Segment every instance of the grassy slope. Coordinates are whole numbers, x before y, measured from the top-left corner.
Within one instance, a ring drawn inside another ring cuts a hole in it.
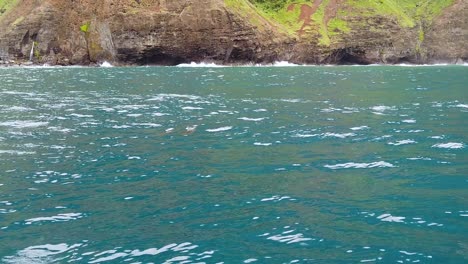
[[[18,5],[19,0],[0,0],[0,21],[4,15],[5,16],[13,7],[15,7],[17,3]]]
[[[335,17],[326,22],[325,19],[325,11],[331,0],[323,0],[317,11],[312,15],[312,22],[309,29],[319,33],[320,37],[319,44],[326,46],[330,45],[333,37],[342,33],[348,33],[354,25],[349,25],[346,21],[346,17],[370,17],[378,15],[382,16],[391,17],[397,20],[402,27],[411,28],[424,24],[428,24],[447,7],[453,4],[454,0],[346,0],[342,6],[347,8],[339,10]],[[278,4],[278,0],[225,0],[227,5],[237,9],[255,24],[259,24],[260,20],[264,19],[278,25],[279,28],[291,35],[296,35],[299,30],[303,25],[303,21],[299,20],[300,10],[300,6],[305,4],[311,6],[314,1],[308,0],[284,0],[282,6]],[[420,41],[424,38],[424,32],[420,31],[419,36]],[[292,4],[296,4],[293,9],[288,11],[288,7]],[[271,5],[272,1],[277,3]]]

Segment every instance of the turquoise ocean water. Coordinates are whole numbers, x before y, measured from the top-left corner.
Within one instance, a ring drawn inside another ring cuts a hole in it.
[[[212,68],[179,67],[99,68],[0,68],[0,263],[387,263],[468,263],[468,68],[463,66],[425,67],[264,67]]]

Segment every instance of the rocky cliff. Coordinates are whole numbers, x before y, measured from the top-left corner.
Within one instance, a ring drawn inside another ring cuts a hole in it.
[[[208,61],[220,63],[267,63],[284,60],[296,63],[322,64],[327,63],[423,63],[446,62],[454,63],[468,60],[468,0],[441,0],[435,1],[413,0],[275,0],[65,0],[0,0],[0,60],[22,62],[31,60],[35,63],[43,63],[64,65],[77,64],[85,65],[107,61],[119,64],[154,64],[171,65],[194,61]]]

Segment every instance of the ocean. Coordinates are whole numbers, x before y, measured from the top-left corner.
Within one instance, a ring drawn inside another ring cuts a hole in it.
[[[336,263],[468,263],[468,68],[464,66],[375,66],[219,67],[215,65],[186,65],[182,67],[131,67],[85,68],[76,67],[0,68],[0,263]]]

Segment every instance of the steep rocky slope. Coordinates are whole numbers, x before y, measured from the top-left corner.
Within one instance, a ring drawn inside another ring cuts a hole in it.
[[[220,63],[266,63],[283,60],[299,63],[393,63],[404,62],[419,63],[468,61],[468,49],[466,45],[468,33],[468,0],[378,0],[297,0],[111,0],[0,0],[0,60],[31,61],[38,63],[61,64],[87,64],[105,61],[123,64],[159,64],[170,65],[193,61],[212,61]]]

